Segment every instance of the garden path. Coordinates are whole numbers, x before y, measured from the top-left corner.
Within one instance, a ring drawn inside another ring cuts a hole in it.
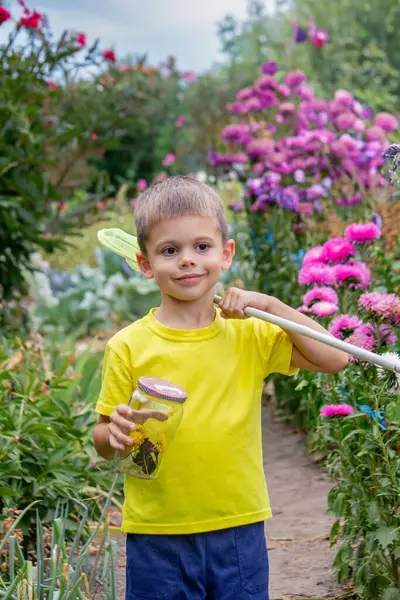
[[[270,600],[321,599],[336,595],[340,590],[336,584],[331,566],[334,550],[330,549],[328,539],[331,520],[327,512],[327,495],[330,489],[330,484],[327,477],[317,465],[306,455],[304,435],[294,432],[288,425],[277,422],[273,417],[273,409],[271,403],[263,411],[264,439],[264,463],[274,516],[266,525],[266,533],[269,550],[270,566]],[[125,562],[124,540],[121,536],[117,567],[118,600],[124,600]]]

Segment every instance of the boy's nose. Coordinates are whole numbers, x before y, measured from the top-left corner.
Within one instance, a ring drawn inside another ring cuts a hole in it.
[[[189,253],[182,253],[180,259],[179,263],[180,267],[195,266],[196,264],[195,257],[193,256]]]

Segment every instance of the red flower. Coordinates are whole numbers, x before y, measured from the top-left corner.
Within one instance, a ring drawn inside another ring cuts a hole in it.
[[[51,81],[49,81],[48,83],[47,81],[48,89],[54,91],[58,89],[58,85],[55,83]]]
[[[85,47],[87,43],[87,37],[85,33],[76,33],[76,34],[75,38],[77,42],[81,47]]]
[[[95,141],[99,138],[98,137],[96,133],[92,133],[91,135],[91,139],[94,141]]]
[[[115,63],[116,61],[116,56],[114,50],[110,49],[105,49],[102,54],[104,59],[112,63]]]
[[[0,6],[0,24],[1,24],[7,21],[11,18],[11,13],[6,9],[2,6]]]
[[[43,15],[39,13],[36,10],[32,12],[34,13],[29,13],[24,17],[20,19],[19,23],[19,27],[25,27],[29,29],[37,29],[42,25],[43,21]]]

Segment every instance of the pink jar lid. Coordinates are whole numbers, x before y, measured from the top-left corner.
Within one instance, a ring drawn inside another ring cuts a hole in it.
[[[160,398],[181,403],[182,403],[186,400],[188,395],[187,392],[180,387],[166,380],[152,377],[140,377],[137,384],[139,389],[143,392],[153,397]]]

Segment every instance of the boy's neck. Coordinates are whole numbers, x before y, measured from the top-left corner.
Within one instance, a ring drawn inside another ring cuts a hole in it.
[[[181,301],[162,293],[162,301],[160,307],[155,314],[158,321],[169,328],[176,329],[183,329],[187,330],[204,328],[210,326],[213,322],[215,318],[215,309],[213,305],[214,291],[213,289],[204,296],[195,301]]]

